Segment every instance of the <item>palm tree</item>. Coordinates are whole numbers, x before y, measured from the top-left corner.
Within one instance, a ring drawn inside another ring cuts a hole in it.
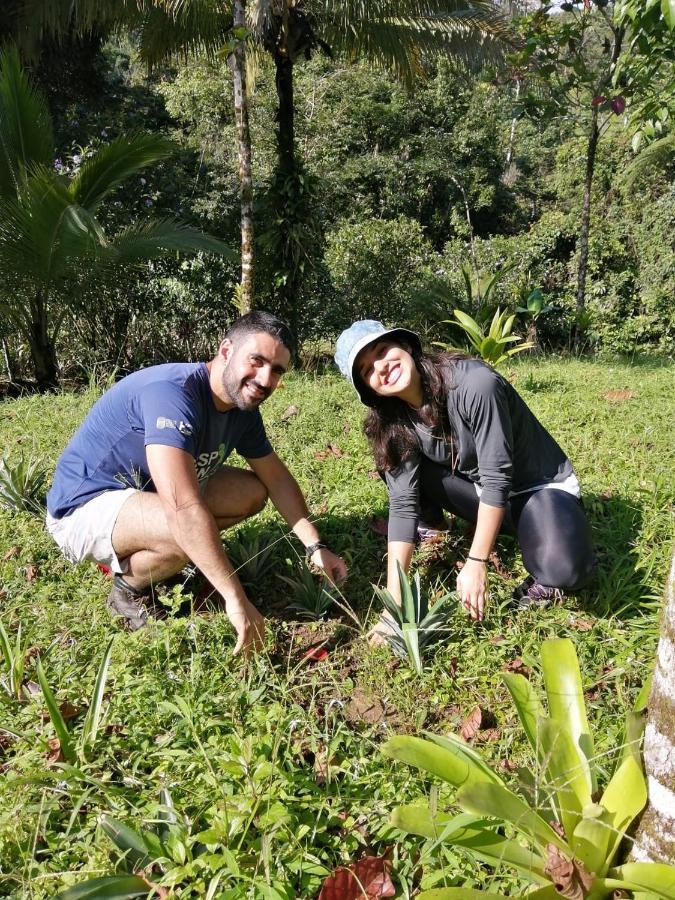
[[[80,281],[128,265],[173,252],[199,250],[231,255],[231,251],[217,239],[171,220],[152,220],[129,226],[114,236],[107,236],[96,216],[103,200],[128,177],[170,155],[173,146],[163,137],[134,133],[119,138],[86,160],[73,177],[55,171],[52,124],[45,100],[23,71],[16,48],[9,48],[0,54],[0,312],[28,342],[38,384],[42,389],[58,383],[56,340]]]
[[[495,0],[286,0],[242,0],[234,3],[235,24],[232,3],[221,0],[81,0],[74,8],[69,0],[31,0],[31,25],[25,27],[61,32],[74,21],[78,29],[107,26],[118,12],[120,25],[132,24],[139,29],[141,57],[151,65],[172,56],[200,52],[213,56],[227,47],[233,71],[241,190],[242,303],[252,304],[253,251],[253,223],[251,213],[251,153],[246,104],[245,65],[241,36],[244,12],[249,31],[249,50],[261,48],[273,58],[278,101],[277,120],[277,171],[271,190],[277,207],[272,217],[276,233],[268,243],[278,251],[277,291],[280,308],[293,320],[304,257],[303,229],[298,227],[297,214],[305,181],[300,172],[295,150],[293,69],[297,62],[309,58],[317,50],[352,58],[363,57],[391,71],[409,85],[424,72],[427,61],[433,56],[450,55],[470,63],[497,55],[512,36]]]

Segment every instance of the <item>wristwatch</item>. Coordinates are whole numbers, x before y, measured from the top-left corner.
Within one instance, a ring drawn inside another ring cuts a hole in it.
[[[306,558],[310,559],[317,550],[322,549],[327,549],[326,544],[319,540],[309,545],[305,549]]]

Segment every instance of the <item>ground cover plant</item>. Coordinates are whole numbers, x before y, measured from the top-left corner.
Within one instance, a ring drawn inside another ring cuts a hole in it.
[[[559,607],[513,614],[506,603],[523,570],[512,543],[500,542],[491,572],[490,614],[480,626],[470,623],[459,608],[448,607],[449,639],[428,650],[422,677],[416,675],[387,649],[368,650],[362,635],[382,610],[371,584],[380,583],[385,543],[368,522],[386,511],[385,493],[360,432],[361,410],[348,385],[331,374],[292,374],[264,407],[271,439],[300,481],[326,539],[350,564],[350,578],[324,621],[297,621],[287,607],[293,596],[279,577],[299,568],[302,552],[269,508],[259,518],[259,545],[273,550],[249,583],[250,595],[270,620],[265,651],[251,662],[232,661],[233,634],[223,615],[193,613],[190,583],[176,589],[184,600],[182,611],[131,636],[115,629],[104,608],[109,582],[93,565],[71,566],[62,559],[32,511],[0,511],[0,618],[7,638],[0,676],[10,689],[0,692],[0,895],[38,900],[84,881],[131,872],[126,856],[110,836],[116,822],[141,834],[161,831],[169,800],[177,826],[161,860],[154,856],[143,877],[168,893],[183,897],[315,897],[331,870],[366,855],[386,856],[398,897],[444,884],[519,896],[525,882],[504,868],[496,873],[448,843],[432,846],[391,826],[391,813],[406,798],[423,797],[436,806],[447,798],[424,775],[387,759],[379,750],[393,734],[461,733],[510,787],[531,754],[500,673],[523,675],[538,686],[540,646],[547,638],[571,638],[579,658],[585,701],[595,728],[595,756],[601,760],[621,743],[625,716],[652,664],[660,602],[673,540],[672,370],[667,362],[523,358],[501,367],[571,457],[582,482],[601,567],[598,584]],[[87,391],[5,400],[0,404],[0,436],[8,459],[41,459],[49,468],[99,392],[93,383]],[[417,551],[422,589],[436,598],[451,590],[470,541],[457,522],[441,543]],[[74,746],[75,754],[67,761],[38,671],[38,662]],[[250,523],[225,538],[251,542]]]

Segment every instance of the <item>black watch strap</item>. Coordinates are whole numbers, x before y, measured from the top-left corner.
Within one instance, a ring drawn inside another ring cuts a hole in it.
[[[320,549],[327,549],[326,544],[321,541],[317,541],[305,547],[306,558],[310,559],[315,552]]]

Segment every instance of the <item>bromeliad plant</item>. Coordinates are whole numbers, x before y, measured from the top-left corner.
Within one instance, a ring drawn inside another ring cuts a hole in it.
[[[317,578],[303,560],[298,578],[281,575],[279,576],[291,589],[293,596],[293,601],[288,605],[289,609],[295,611],[301,617],[316,620],[324,618],[335,602],[335,597],[332,591],[332,584],[325,578]]]
[[[396,655],[408,661],[411,667],[418,675],[422,674],[423,668],[422,655],[426,648],[447,634],[448,601],[457,595],[448,593],[439,599],[430,610],[427,595],[421,590],[419,573],[415,573],[412,584],[397,562],[401,601],[400,607],[387,589],[374,587],[376,593],[393,621],[387,623],[390,630],[384,635]]]
[[[533,346],[532,342],[524,340],[520,337],[511,333],[515,319],[515,314],[509,314],[508,310],[501,311],[498,307],[488,329],[463,311],[456,309],[452,312],[456,321],[446,319],[443,324],[459,325],[467,336],[472,346],[481,359],[491,365],[496,366],[508,358]],[[508,345],[517,342],[517,346],[506,349]],[[440,346],[447,348],[449,346],[438,342]]]
[[[15,463],[10,463],[4,455],[0,460],[0,506],[11,511],[26,511],[41,514],[44,509],[44,486],[46,475],[45,469],[41,462],[31,458],[27,460],[22,457]]]
[[[595,900],[617,896],[617,892],[630,891],[635,897],[675,899],[675,866],[652,863],[623,863],[617,859],[623,838],[647,801],[647,789],[639,749],[642,726],[641,712],[648,692],[644,688],[634,709],[628,714],[625,745],[617,766],[603,793],[598,793],[598,767],[586,713],[578,661],[573,644],[567,639],[545,641],[541,651],[548,715],[534,687],[521,674],[502,674],[534,753],[537,765],[526,775],[521,793],[512,790],[484,763],[479,755],[456,736],[394,737],[383,746],[385,754],[430,773],[459,789],[455,800],[464,813],[457,815],[438,815],[420,806],[400,806],[393,814],[393,824],[401,830],[460,847],[479,860],[495,867],[509,865],[534,886],[528,900],[553,900],[562,896]],[[484,897],[499,898],[503,895],[459,888],[439,888],[420,893],[420,900],[443,900]]]
[[[255,531],[247,536],[241,534],[227,542],[226,552],[241,581],[248,586],[254,586],[272,571],[275,565],[274,550],[274,544],[260,537]]]
[[[0,679],[0,685],[12,699],[20,701],[27,698],[24,686],[24,676],[27,646],[22,641],[22,627],[20,622],[18,626],[16,636],[13,643],[10,638],[0,620],[0,647],[5,666],[5,673]]]

